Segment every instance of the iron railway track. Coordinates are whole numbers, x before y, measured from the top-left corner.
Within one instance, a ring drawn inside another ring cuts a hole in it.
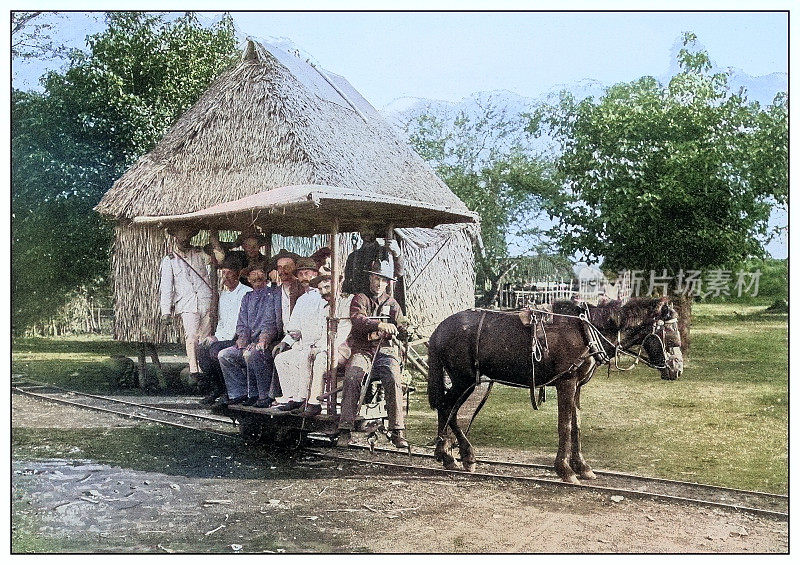
[[[238,435],[230,418],[188,412],[76,391],[36,381],[16,379],[12,378],[12,392],[52,402],[98,412],[107,413],[133,419],[222,436],[231,437]]]
[[[458,476],[463,478],[504,480],[565,488],[573,488],[632,498],[650,498],[729,509],[788,520],[788,496],[784,495],[642,476],[594,469],[597,479],[577,485],[566,484],[556,478],[550,465],[504,461],[478,458],[476,472],[443,469],[429,448],[413,448],[410,453],[384,448],[374,448],[370,454],[370,446],[354,444],[345,450],[330,447],[330,442],[312,434],[316,448],[304,447],[303,452],[310,456],[360,465],[378,465],[401,474],[420,473]],[[227,437],[237,436],[238,432],[232,430],[232,419],[155,406],[70,390],[40,382],[12,378],[12,392],[48,401],[139,420]]]

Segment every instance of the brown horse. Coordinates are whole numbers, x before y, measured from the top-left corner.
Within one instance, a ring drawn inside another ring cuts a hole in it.
[[[628,354],[659,370],[663,379],[676,380],[683,370],[676,311],[667,299],[635,298],[622,305],[618,300],[602,306],[584,306],[566,301],[553,304],[550,313],[534,310],[513,313],[474,309],[460,312],[445,319],[432,334],[429,343],[428,391],[430,406],[438,411],[438,430],[436,457],[449,469],[456,469],[455,460],[449,452],[448,425],[455,435],[464,469],[472,472],[476,466],[474,451],[454,416],[481,377],[512,386],[531,387],[532,393],[537,387],[554,386],[557,392],[559,447],[555,462],[555,470],[565,482],[578,483],[578,478],[591,479],[596,477],[582,455],[580,439],[580,391],[601,364],[617,360],[621,354]],[[446,388],[445,371],[452,385]]]

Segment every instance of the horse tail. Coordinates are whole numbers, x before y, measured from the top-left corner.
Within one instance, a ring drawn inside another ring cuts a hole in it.
[[[444,372],[440,349],[437,343],[437,332],[434,332],[429,340],[428,357],[428,372],[427,385],[429,404],[432,409],[438,409],[442,401],[444,393]]]

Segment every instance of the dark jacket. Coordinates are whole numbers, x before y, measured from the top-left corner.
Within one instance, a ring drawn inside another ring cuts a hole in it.
[[[283,325],[282,320],[282,312],[280,304],[280,295],[275,293],[273,288],[266,287],[259,290],[254,290],[248,293],[242,298],[236,330],[237,340],[236,344],[239,348],[243,348],[249,344],[259,342],[270,344],[281,337]]]
[[[396,258],[384,247],[375,242],[363,245],[349,255],[346,262],[344,274],[345,278],[342,287],[342,292],[349,294],[355,294],[362,293],[369,294],[369,275],[365,270],[370,270],[374,262],[387,259],[393,263],[394,277],[398,278],[404,275],[404,262],[401,254]]]
[[[348,342],[353,353],[363,353],[369,355],[373,355],[377,349],[380,342],[382,348],[389,345],[389,339],[385,337],[382,341],[375,335],[380,321],[394,323],[401,330],[405,329],[406,320],[397,301],[386,293],[376,298],[360,292],[354,296],[351,303],[350,312],[352,327]],[[375,319],[384,316],[389,319]]]

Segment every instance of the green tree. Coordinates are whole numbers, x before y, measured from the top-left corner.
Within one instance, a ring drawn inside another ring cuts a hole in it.
[[[516,266],[516,260],[509,254],[508,235],[527,253],[543,253],[549,250],[542,230],[537,227],[541,214],[542,200],[557,196],[559,187],[551,161],[534,155],[526,145],[524,122],[519,115],[510,114],[507,109],[499,107],[490,99],[476,100],[476,111],[470,114],[462,110],[453,115],[429,107],[404,125],[412,147],[432,166],[447,185],[471,210],[481,214],[481,236],[475,249],[478,278],[489,282],[489,288],[478,302],[483,305],[491,305],[496,298],[503,281]]]
[[[130,12],[111,12],[106,15],[108,29],[88,39],[89,52],[71,52],[69,69],[64,73],[52,72],[43,78],[44,93],[12,92],[12,328],[16,333],[57,309],[70,291],[84,284],[97,289],[107,288],[111,229],[92,209],[107,189],[138,157],[153,147],[179,115],[189,108],[220,72],[235,61],[236,45],[233,23],[229,16],[209,28],[202,27],[191,13],[167,22],[161,15]]]
[[[747,100],[745,92],[730,92],[727,73],[712,73],[708,53],[695,47],[696,37],[688,32],[678,56],[681,71],[664,86],[650,76],[610,87],[602,98],[578,101],[563,93],[559,104],[542,108],[532,115],[528,130],[538,134],[548,131],[563,147],[558,167],[566,182],[560,199],[554,199],[561,220],[552,233],[567,254],[582,254],[585,259],[603,258],[608,269],[666,270],[672,277],[681,269],[699,270],[733,265],[749,257],[763,255],[763,243],[769,238],[768,219],[773,205],[786,205],[788,190],[788,133],[786,96],[781,94],[767,109]]]

